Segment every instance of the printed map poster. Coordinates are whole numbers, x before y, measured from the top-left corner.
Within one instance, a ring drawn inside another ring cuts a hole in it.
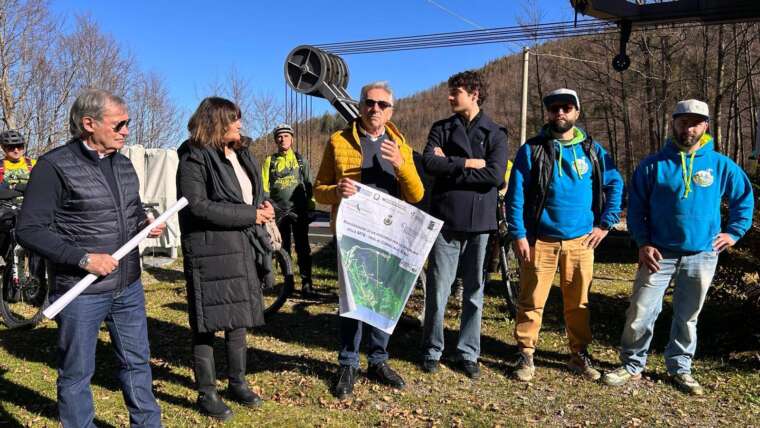
[[[342,201],[337,214],[336,225],[340,295],[340,315],[365,322],[388,333],[392,333],[401,315],[434,242],[444,222],[433,217],[405,202],[356,181],[357,193]]]

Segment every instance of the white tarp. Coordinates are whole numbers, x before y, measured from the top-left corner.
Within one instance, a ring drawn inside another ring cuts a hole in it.
[[[340,295],[340,315],[365,322],[390,334],[394,330],[443,222],[405,202],[365,185],[356,182],[357,193],[342,201],[337,214],[336,225]]]
[[[176,174],[178,166],[178,157],[175,149],[146,149],[140,145],[125,146],[120,152],[131,160],[140,181],[140,196],[143,203],[158,203],[156,209],[160,214],[177,201],[176,182]],[[177,249],[180,245],[180,234],[178,221],[176,216],[167,221],[167,231],[158,239],[146,239],[140,246],[140,251],[144,252],[147,247],[149,252],[154,250],[169,253],[172,257],[176,257]]]

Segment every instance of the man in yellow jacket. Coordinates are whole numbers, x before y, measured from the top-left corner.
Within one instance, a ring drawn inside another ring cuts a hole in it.
[[[393,112],[393,93],[387,82],[374,82],[362,87],[359,106],[361,117],[353,121],[344,129],[333,134],[326,147],[314,186],[314,195],[317,202],[332,205],[331,224],[333,228],[340,200],[356,193],[355,181],[370,186],[411,203],[421,201],[424,190],[412,158],[412,150],[396,127],[389,121]],[[339,399],[351,397],[359,366],[359,351],[363,330],[367,332],[369,349],[367,377],[376,381],[398,389],[405,387],[404,379],[387,364],[388,357],[387,348],[390,336],[381,330],[354,319],[340,317],[340,335],[341,347],[338,357],[340,366],[333,391]]]

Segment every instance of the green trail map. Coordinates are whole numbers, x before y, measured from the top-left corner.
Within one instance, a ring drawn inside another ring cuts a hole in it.
[[[343,265],[348,278],[355,304],[369,309],[389,319],[395,320],[401,315],[407,297],[417,278],[414,274],[399,267],[400,259],[386,252],[367,243],[356,240],[345,235],[341,237],[340,248]]]

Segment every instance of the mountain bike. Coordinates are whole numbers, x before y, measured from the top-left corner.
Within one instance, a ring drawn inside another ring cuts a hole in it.
[[[5,264],[2,275],[2,289],[0,293],[0,314],[4,323],[8,328],[31,327],[37,324],[43,317],[42,312],[49,304],[49,290],[46,263],[40,256],[24,249],[17,243],[15,229],[20,208],[17,198],[23,194],[17,191],[9,190],[0,190],[0,233],[4,242],[0,247]]]
[[[501,276],[500,281],[501,287],[505,291],[506,307],[507,313],[512,319],[516,319],[520,287],[519,274],[519,264],[511,247],[511,241],[508,235],[508,225],[506,219],[506,212],[505,195],[500,194],[498,198],[497,207],[497,223],[498,227],[495,238],[497,241],[499,256],[498,264]]]

